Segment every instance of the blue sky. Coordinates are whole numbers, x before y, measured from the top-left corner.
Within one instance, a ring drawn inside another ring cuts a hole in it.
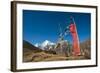
[[[41,43],[46,40],[52,41],[53,42],[57,42],[59,35],[59,24],[61,25],[62,29],[65,29],[66,26],[70,25],[71,20],[70,18],[71,16],[74,17],[74,18],[76,25],[79,38],[79,39],[81,42],[87,39],[88,37],[89,39],[91,35],[90,31],[91,33],[91,14],[89,13],[83,13],[67,12],[63,12],[47,11],[41,11],[27,10],[23,10],[23,39],[28,41],[33,44],[37,43]],[[70,34],[66,36],[65,35],[64,39],[69,41],[72,42],[72,38]]]

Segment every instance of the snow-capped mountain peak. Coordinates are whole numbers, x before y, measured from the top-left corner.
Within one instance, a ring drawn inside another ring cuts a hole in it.
[[[45,42],[40,43],[36,43],[35,46],[40,48],[43,49],[47,47],[47,46],[51,46],[56,44],[48,40],[43,41]]]
[[[53,45],[55,44],[50,41],[46,40],[41,44],[42,46],[43,47],[44,47],[48,45]]]

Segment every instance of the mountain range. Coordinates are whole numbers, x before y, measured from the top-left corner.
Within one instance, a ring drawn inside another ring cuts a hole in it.
[[[36,43],[34,46],[39,48],[43,50],[45,50],[47,46],[52,46],[56,44],[48,40],[43,41],[45,42],[40,43]]]

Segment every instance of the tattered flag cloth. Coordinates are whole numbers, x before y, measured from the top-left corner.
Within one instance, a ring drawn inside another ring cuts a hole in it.
[[[69,27],[69,29],[73,39],[73,55],[76,56],[80,55],[80,49],[79,40],[77,32],[77,29],[75,23],[73,19],[73,21],[74,23],[71,23]]]

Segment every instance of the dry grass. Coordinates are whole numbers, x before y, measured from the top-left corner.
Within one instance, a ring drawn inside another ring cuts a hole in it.
[[[55,61],[68,60],[81,60],[86,58],[83,56],[70,56],[68,57],[55,54],[51,54],[43,52],[39,52],[35,53],[33,52],[32,54],[32,52],[26,56],[24,56],[23,61],[26,62],[34,62],[47,61]]]

